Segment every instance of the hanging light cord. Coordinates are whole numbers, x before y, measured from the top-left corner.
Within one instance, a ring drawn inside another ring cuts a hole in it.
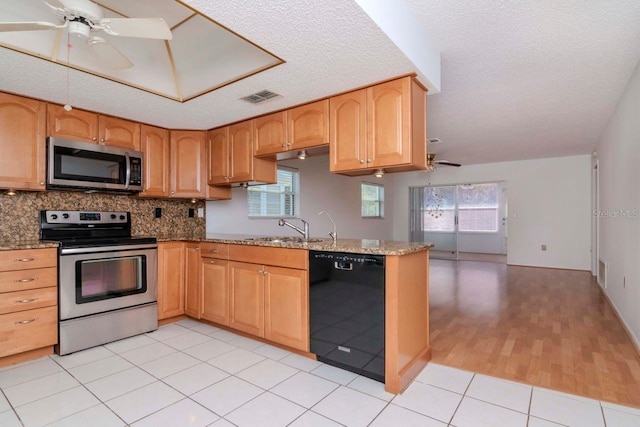
[[[70,103],[70,52],[71,46],[70,41],[69,34],[67,31],[67,55],[66,84],[66,103],[64,107],[67,112],[72,110]]]

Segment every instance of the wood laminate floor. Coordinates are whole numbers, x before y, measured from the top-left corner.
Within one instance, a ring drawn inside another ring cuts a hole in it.
[[[630,406],[640,407],[640,357],[618,319],[589,272],[513,266],[487,262],[430,260],[430,305],[432,362],[502,378]]]

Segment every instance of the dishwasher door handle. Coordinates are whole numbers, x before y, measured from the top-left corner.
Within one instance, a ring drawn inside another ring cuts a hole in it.
[[[340,270],[346,270],[350,271],[353,270],[353,263],[349,262],[341,261],[335,261],[334,264],[334,268]]]

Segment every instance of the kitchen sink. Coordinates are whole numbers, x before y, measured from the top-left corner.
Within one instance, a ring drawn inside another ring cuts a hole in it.
[[[255,238],[248,238],[244,240],[251,241],[261,242],[282,243],[293,243],[300,244],[322,242],[324,239],[314,238],[305,239],[301,237],[257,237]]]

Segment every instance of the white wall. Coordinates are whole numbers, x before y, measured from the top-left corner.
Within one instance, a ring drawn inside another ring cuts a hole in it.
[[[326,210],[336,222],[339,238],[392,239],[392,210],[393,198],[388,183],[391,179],[388,175],[379,180],[371,175],[364,177],[347,177],[329,173],[329,156],[318,156],[303,160],[292,160],[279,163],[300,169],[300,185],[301,189],[300,206],[300,217],[310,223],[310,235],[314,237],[326,237],[328,232],[333,230],[331,223],[325,215],[318,216],[319,211]],[[247,214],[247,203],[246,190],[241,188],[233,188],[231,201],[209,201],[206,205],[207,233],[230,233],[243,234],[300,236],[296,232],[288,227],[279,227],[276,219],[248,219]],[[385,219],[361,219],[361,181],[385,184]],[[290,220],[299,226],[300,221]]]
[[[409,187],[429,185],[507,181],[509,218],[508,223],[508,264],[590,270],[591,224],[591,188],[590,175],[591,155],[576,156],[464,166],[459,168],[442,166],[432,173],[416,172],[395,175],[393,185],[394,200],[393,225],[394,240],[409,240]],[[547,251],[541,251],[541,244],[547,244]]]
[[[600,212],[610,214],[599,218],[600,232],[599,256],[609,263],[606,292],[634,337],[636,343],[640,348],[640,276],[639,271],[640,257],[640,191],[640,63],[639,63],[614,112],[597,145],[597,153],[599,166]]]

